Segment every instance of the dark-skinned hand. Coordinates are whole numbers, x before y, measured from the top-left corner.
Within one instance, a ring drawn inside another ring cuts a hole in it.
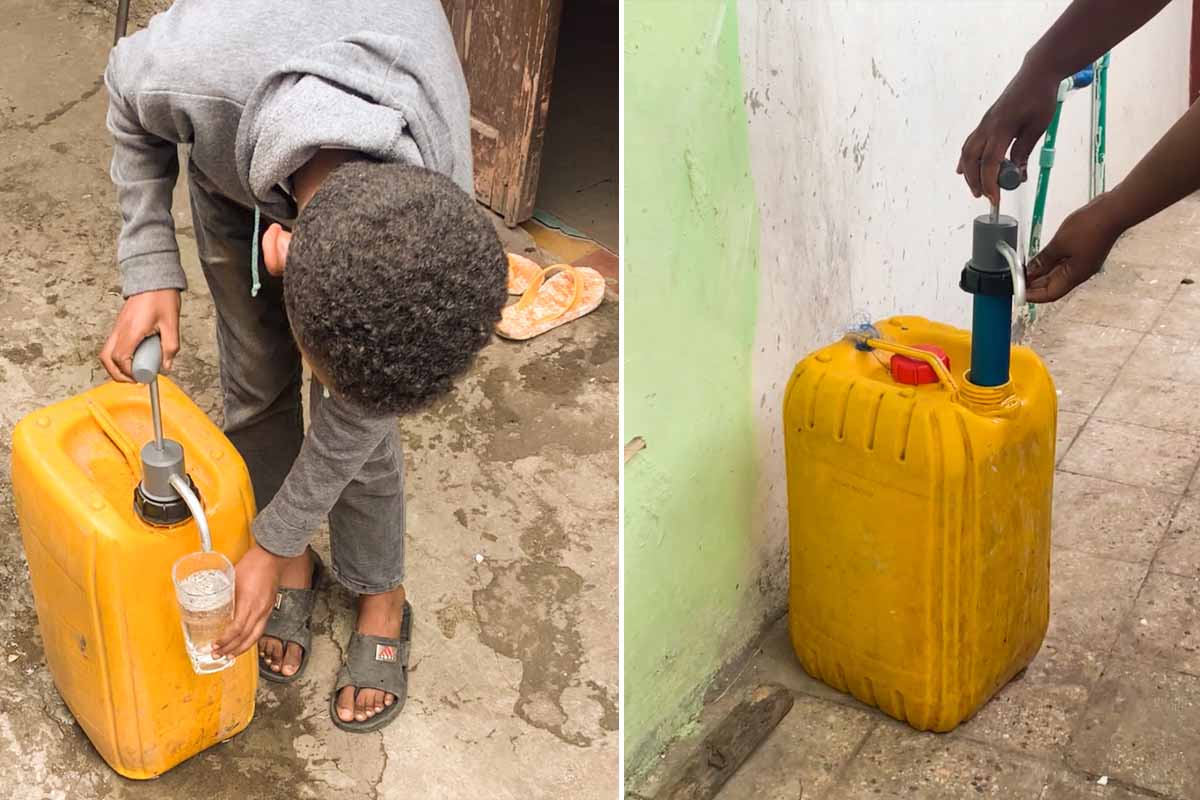
[[[1122,231],[1109,209],[1109,196],[1102,194],[1067,217],[1049,242],[1027,266],[1027,299],[1034,303],[1046,303],[1058,300],[1095,275],[1100,269]]]
[[[236,657],[256,644],[262,635],[275,601],[284,560],[255,544],[235,565],[235,608],[233,621],[214,644],[213,654],[217,657],[228,656]]]
[[[997,181],[1000,165],[1006,155],[1021,169],[1023,180],[1027,175],[1029,156],[1053,119],[1060,79],[1026,66],[1011,81],[964,142],[956,172],[963,175],[974,197],[986,196],[993,204],[998,203],[1000,191]]]

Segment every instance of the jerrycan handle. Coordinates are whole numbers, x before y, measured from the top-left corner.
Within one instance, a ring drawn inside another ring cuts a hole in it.
[[[132,443],[104,408],[89,398],[86,402],[90,414],[101,430],[123,455],[131,471],[136,478],[141,479],[141,462]]]
[[[871,338],[866,340],[866,344],[870,347],[921,361],[929,365],[934,371],[942,385],[955,397],[958,393],[958,387],[949,371],[937,356],[930,352],[878,339]]]

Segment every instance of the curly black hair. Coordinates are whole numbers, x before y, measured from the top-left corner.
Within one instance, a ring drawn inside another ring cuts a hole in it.
[[[300,348],[339,394],[376,414],[401,414],[416,410],[450,389],[454,380],[467,370],[479,350],[488,342],[506,299],[507,259],[494,228],[468,195],[443,174],[415,166],[357,161],[341,165],[327,177],[297,220],[284,274],[284,298],[291,326]]]

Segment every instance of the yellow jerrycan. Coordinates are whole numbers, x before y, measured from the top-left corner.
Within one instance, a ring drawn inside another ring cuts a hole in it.
[[[170,381],[158,378],[158,341],[152,336],[137,351],[134,376],[148,385],[107,383],[25,417],[13,433],[12,484],[46,659],[61,696],[102,757],[118,774],[135,779],[152,778],[245,728],[253,715],[258,671],[253,648],[220,672],[196,674],[187,654],[171,572],[176,559],[201,549],[202,533],[211,532],[211,546],[234,563],[250,547],[254,500],[246,466],[226,436]],[[191,511],[199,502],[206,525],[198,524]],[[184,479],[183,495],[170,489]],[[145,443],[140,459],[133,442]]]
[[[1024,304],[1024,270],[1016,257],[1016,220],[994,213],[976,219],[974,251],[959,285],[975,297],[972,333],[911,316],[885,320],[810,355],[794,367],[783,408],[790,530],[790,635],[801,665],[814,677],[920,730],[949,731],[970,717],[1037,655],[1048,624],[1050,543],[1057,395],[1048,370],[1031,349],[1010,346],[1013,301]]]
[[[971,716],[1038,653],[1048,623],[1051,498],[1054,466],[1056,394],[1049,375],[1034,352],[1014,348],[1011,383],[997,390],[973,386],[956,366],[968,363],[970,333],[917,318],[895,318],[876,325],[881,338],[864,351],[851,338],[818,351],[797,365],[788,386],[784,410],[790,528],[790,634],[801,664],[810,675],[921,730],[949,731]],[[913,385],[911,377],[934,379]]]

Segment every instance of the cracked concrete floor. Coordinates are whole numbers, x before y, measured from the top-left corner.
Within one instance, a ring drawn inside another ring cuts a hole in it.
[[[8,482],[10,428],[24,413],[97,384],[104,376],[95,358],[120,305],[113,249],[119,221],[107,172],[110,153],[104,122],[106,99],[101,82],[113,17],[81,0],[0,0],[0,270],[0,788],[0,794],[16,798],[271,797],[356,798],[611,798],[618,783],[617,690],[617,440],[618,313],[613,298],[590,316],[528,344],[493,343],[459,391],[423,415],[402,422],[408,457],[409,590],[417,610],[410,702],[400,720],[381,733],[357,736],[341,733],[328,720],[327,697],[352,620],[350,597],[342,591],[324,592],[318,605],[313,659],[305,678],[293,687],[260,686],[256,719],[246,732],[148,784],[122,780],[102,763],[61,702],[44,664]],[[177,222],[192,289],[182,309],[184,350],[172,375],[214,419],[220,416],[212,309],[196,260],[186,205],[177,201]]]
[[[629,793],[630,798],[651,798],[679,760],[753,685],[774,680],[794,690],[795,708],[722,791],[722,800],[773,800],[919,797],[925,800],[986,797],[1042,800],[1135,799],[1200,800],[1200,478],[1200,207],[1196,195],[1130,232],[1114,248],[1104,273],[1076,291],[1034,329],[1030,343],[1046,361],[1060,394],[1051,566],[1051,621],[1045,644],[1023,678],[1010,683],[972,719],[948,735],[921,734],[805,676],[791,649],[785,619],[773,626],[730,687],[713,686],[714,700],[694,727]]]

